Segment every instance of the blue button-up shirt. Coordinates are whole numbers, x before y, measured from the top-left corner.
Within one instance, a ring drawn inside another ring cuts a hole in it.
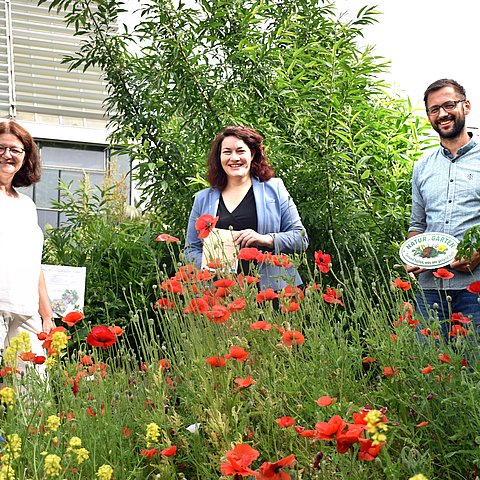
[[[415,164],[412,179],[412,210],[409,231],[426,232],[441,232],[449,234],[461,240],[466,231],[473,226],[480,225],[480,145],[472,138],[468,143],[459,149],[455,158],[448,149],[441,146],[432,153],[426,155]],[[428,289],[463,289],[475,281],[480,281],[480,266],[474,270],[472,274],[451,270],[455,276],[449,280],[438,279],[432,275],[432,270],[419,275],[419,280],[422,287]]]

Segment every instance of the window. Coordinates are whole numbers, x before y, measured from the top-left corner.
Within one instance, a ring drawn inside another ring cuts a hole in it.
[[[130,203],[131,189],[129,172],[130,168],[129,158],[125,155],[118,155],[100,146],[38,141],[37,143],[40,148],[42,161],[42,176],[40,182],[22,191],[33,199],[37,207],[40,227],[44,228],[48,224],[55,228],[60,226],[65,220],[64,216],[52,207],[52,200],[60,201],[61,192],[58,188],[60,181],[70,186],[71,191],[77,190],[86,173],[92,187],[103,185],[105,172],[113,166],[115,177],[120,179],[123,175],[127,175],[127,202]]]

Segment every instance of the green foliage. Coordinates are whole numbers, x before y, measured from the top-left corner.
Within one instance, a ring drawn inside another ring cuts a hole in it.
[[[190,5],[164,0],[153,0],[141,7],[141,21],[133,31],[112,29],[124,7],[123,3],[104,0],[55,0],[48,2],[51,7],[66,11],[68,21],[83,39],[78,53],[67,61],[73,67],[96,65],[102,68],[110,89],[106,104],[113,128],[112,142],[122,146],[137,164],[136,175],[144,190],[143,202],[160,216],[174,235],[183,231],[195,191],[204,186],[204,165],[209,143],[220,129],[231,123],[251,124],[265,136],[271,160],[298,206],[311,240],[311,250],[331,250],[330,231],[340,243],[340,254],[345,255],[346,243],[359,261],[365,256],[362,234],[368,234],[381,257],[389,257],[405,234],[410,194],[409,178],[413,159],[418,155],[420,146],[417,135],[424,128],[420,121],[412,118],[409,103],[389,95],[385,84],[379,78],[388,63],[374,55],[370,48],[359,48],[357,42],[365,26],[374,22],[378,12],[372,7],[363,7],[352,21],[337,19],[333,3],[314,0],[260,0],[256,1],[200,0]]]
[[[60,187],[62,201],[54,203],[54,207],[60,210],[65,218],[64,224],[59,228],[50,230],[47,234],[44,250],[43,263],[87,267],[86,279],[85,312],[94,324],[113,323],[125,326],[130,316],[130,310],[125,292],[136,301],[142,300],[153,301],[153,289],[163,257],[168,253],[163,246],[156,244],[155,239],[163,225],[156,218],[150,215],[140,216],[136,210],[126,206],[120,183],[116,182],[106,186],[91,188],[86,177],[76,191],[71,191],[70,186],[63,183]]]

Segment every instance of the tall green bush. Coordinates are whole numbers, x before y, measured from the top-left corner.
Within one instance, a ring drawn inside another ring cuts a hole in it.
[[[125,210],[125,198],[118,183],[92,188],[86,177],[76,191],[71,191],[71,185],[60,185],[61,200],[53,205],[66,217],[63,225],[47,232],[43,259],[44,263],[86,267],[85,313],[93,324],[112,323],[123,326],[128,323],[131,315],[129,301],[146,301],[146,305],[155,301],[153,286],[157,283],[158,273],[167,254],[166,247],[155,243],[155,239],[162,227],[158,219],[152,215],[130,215]]]
[[[75,27],[82,42],[77,54],[64,60],[73,68],[97,65],[103,69],[109,90],[106,106],[113,126],[112,142],[123,146],[136,164],[136,175],[144,191],[143,204],[160,216],[173,232],[180,232],[185,226],[194,193],[204,186],[205,159],[209,144],[217,132],[230,123],[245,123],[256,127],[266,138],[271,160],[296,202],[311,238],[312,250],[331,249],[330,231],[340,243],[340,255],[345,255],[347,246],[361,262],[364,255],[364,235],[370,236],[376,250],[382,257],[388,257],[405,234],[410,192],[409,179],[412,162],[419,152],[417,134],[422,128],[421,121],[412,119],[410,104],[387,93],[387,86],[380,78],[387,65],[384,59],[376,57],[370,48],[360,48],[357,43],[364,27],[376,21],[377,12],[371,7],[363,7],[353,20],[346,22],[337,17],[334,3],[314,0],[260,0],[256,1],[200,0],[187,4],[165,0],[152,0],[141,6],[141,19],[135,30],[114,27],[124,9],[124,3],[105,0],[40,0],[66,13],[67,22]]]

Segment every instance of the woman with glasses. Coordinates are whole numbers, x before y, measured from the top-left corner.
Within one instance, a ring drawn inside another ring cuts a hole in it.
[[[49,333],[54,327],[51,309],[44,278],[41,268],[41,261],[43,245],[43,233],[38,224],[36,207],[29,197],[17,191],[17,187],[27,187],[40,180],[40,160],[39,151],[31,135],[22,127],[14,121],[0,122],[0,348],[2,352],[10,343],[11,339],[26,331],[31,343],[26,345],[36,356],[43,356],[42,346],[36,335],[42,331]],[[18,365],[9,365],[25,371],[25,363],[18,359]],[[3,362],[8,362],[9,356],[3,355]],[[37,371],[43,372],[43,367],[37,365]],[[18,352],[18,356],[25,352]]]
[[[253,129],[245,126],[229,126],[219,133],[213,141],[207,161],[208,167],[207,179],[211,187],[196,194],[188,225],[185,252],[187,261],[193,261],[198,268],[202,263],[203,244],[196,229],[196,222],[199,217],[207,214],[219,218],[215,227],[224,231],[233,230],[233,240],[237,249],[251,247],[276,254],[302,253],[308,246],[308,238],[295,205],[281,180],[275,177],[273,169],[267,160],[261,135]],[[261,289],[270,288],[280,290],[288,284],[298,285],[303,282],[294,267],[287,267],[261,262],[258,266]],[[240,271],[247,274],[250,264],[245,259],[240,266]]]

